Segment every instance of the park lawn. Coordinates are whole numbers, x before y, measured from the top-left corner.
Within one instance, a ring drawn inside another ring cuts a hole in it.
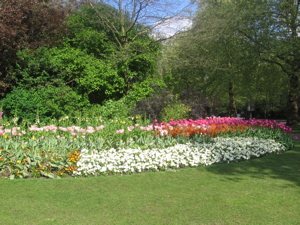
[[[281,154],[276,154],[254,160],[224,164],[218,164],[205,167],[181,169],[177,171],[157,172],[120,176],[115,176],[84,178],[43,179],[0,180],[1,203],[0,214],[0,224],[148,224],[290,224],[299,224],[300,218],[299,208],[300,204],[300,144],[298,143],[294,149]]]

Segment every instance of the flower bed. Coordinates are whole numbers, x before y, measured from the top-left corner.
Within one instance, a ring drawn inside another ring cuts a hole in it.
[[[141,121],[114,121],[106,122],[98,120],[92,126],[88,125],[84,127],[74,125],[70,126],[54,125],[37,127],[37,125],[18,127],[0,126],[0,177],[16,178],[39,177],[45,177],[56,178],[64,176],[121,173],[127,173],[154,170],[165,170],[171,168],[190,166],[208,165],[215,163],[236,160],[242,160],[260,156],[274,152],[281,152],[290,149],[293,143],[287,133],[291,132],[291,128],[274,121],[244,120],[233,118],[206,118],[208,119],[174,121],[151,124]]]
[[[178,144],[174,146],[162,149],[150,149],[146,150],[136,149],[113,149],[96,151],[98,150],[82,150],[80,159],[77,163],[77,170],[73,172],[74,175],[81,176],[94,175],[117,174],[115,173],[124,174],[146,171],[156,171],[186,167],[194,167],[202,165],[206,166],[216,163],[235,161],[246,160],[263,156],[274,152],[279,153],[285,151],[285,147],[273,140],[253,138],[221,138],[219,137],[214,139],[212,143],[194,143]]]

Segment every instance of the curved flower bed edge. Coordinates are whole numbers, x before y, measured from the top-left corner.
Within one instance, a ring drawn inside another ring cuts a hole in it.
[[[140,150],[142,149],[125,149],[93,150],[89,150],[85,149],[81,151],[81,156],[76,165],[78,169],[73,172],[73,176],[92,176],[116,174],[128,174],[146,171],[162,171],[187,167],[207,166],[211,164],[247,160],[260,157],[272,153],[281,153],[287,149],[281,144],[270,139],[252,138],[226,138],[216,137],[212,143],[194,143],[178,144],[174,146],[162,149]]]

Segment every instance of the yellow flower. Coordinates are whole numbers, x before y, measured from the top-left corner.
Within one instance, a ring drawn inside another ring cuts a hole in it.
[[[21,163],[21,160],[17,160],[16,163]]]
[[[2,137],[7,138],[7,136],[5,135]]]
[[[78,139],[74,138],[74,142],[75,141]]]
[[[35,136],[32,136],[31,140],[32,138],[33,140],[36,139]]]

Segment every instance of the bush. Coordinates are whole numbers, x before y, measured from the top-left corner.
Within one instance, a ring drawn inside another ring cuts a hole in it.
[[[168,105],[164,108],[163,109],[161,113],[161,120],[166,122],[170,120],[171,119],[176,120],[185,119],[189,119],[190,117],[190,111],[191,111],[190,107],[184,104],[179,102],[175,102]]]
[[[130,116],[130,112],[132,108],[132,103],[128,102],[126,98],[127,97],[124,97],[118,100],[109,100],[105,101],[103,105],[99,107],[99,116],[100,114],[102,118],[107,119],[113,119],[117,118],[120,119],[127,118]]]
[[[28,89],[20,88],[14,90],[4,98],[1,102],[3,109],[4,115],[8,117],[16,117],[30,121],[34,121],[38,119],[42,122],[46,122],[53,118],[57,118],[68,115],[73,114],[77,111],[88,105],[88,101],[84,98],[76,93],[69,87],[64,85],[57,87],[50,85],[37,90],[35,89]]]
[[[168,102],[172,102],[174,95],[170,94],[168,90],[164,89],[162,90],[156,90],[155,94],[148,98],[143,99],[137,102],[136,106],[135,107],[132,111],[133,115],[145,115],[145,116],[150,118],[152,121],[156,119],[159,120],[160,118],[161,113],[163,109],[167,104]]]

